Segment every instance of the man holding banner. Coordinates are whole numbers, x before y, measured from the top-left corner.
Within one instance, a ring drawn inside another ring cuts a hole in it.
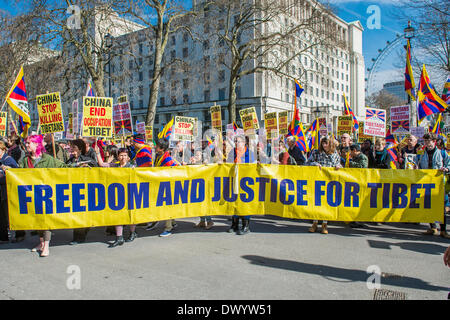
[[[419,169],[436,169],[444,173],[450,173],[450,157],[445,150],[442,153],[436,146],[437,136],[433,133],[428,133],[424,135],[426,151],[421,155],[417,155],[415,160],[416,164]],[[446,217],[444,212],[443,223],[440,224],[440,236],[447,239],[450,239],[450,235],[446,231]],[[437,234],[437,229],[434,223],[430,223],[430,228],[423,234],[428,235],[432,235]]]

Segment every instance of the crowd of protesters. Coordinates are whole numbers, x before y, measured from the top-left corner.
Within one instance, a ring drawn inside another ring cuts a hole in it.
[[[329,167],[338,170],[342,168],[363,168],[392,169],[392,164],[384,138],[376,138],[375,143],[369,139],[360,144],[354,142],[349,134],[344,134],[337,140],[331,136],[322,137],[317,148],[308,153],[301,151],[294,137],[272,140],[273,145],[264,145],[243,135],[229,134],[223,139],[209,139],[198,144],[180,142],[170,148],[169,140],[159,139],[152,145],[146,144],[144,135],[138,134],[123,140],[119,146],[110,141],[93,138],[81,138],[68,141],[64,140],[53,143],[51,135],[43,135],[32,134],[22,141],[17,136],[11,136],[5,141],[0,141],[0,243],[19,242],[25,239],[26,231],[16,230],[13,238],[8,228],[8,212],[5,170],[12,168],[61,168],[92,167],[157,167],[187,165],[196,165],[208,163],[268,163],[285,165]],[[427,133],[423,137],[424,144],[419,144],[417,137],[410,135],[398,146],[398,160],[394,166],[399,169],[436,169],[448,174],[450,170],[450,158],[443,142],[434,133]],[[107,227],[107,235],[116,235],[116,240],[108,245],[112,248],[137,239],[136,225],[129,225],[129,237],[123,238],[124,226]],[[232,215],[231,225],[227,231],[243,235],[250,232],[250,216]],[[39,242],[32,251],[39,252],[42,257],[48,256],[51,237],[51,230],[32,232],[39,235]],[[446,230],[445,215],[450,212],[450,202],[446,194],[444,220],[439,229],[433,223],[424,234],[429,235],[438,234],[446,239],[450,238]],[[73,229],[73,238],[70,244],[75,245],[86,241],[89,228]],[[328,234],[328,222],[314,220],[308,232],[315,233],[320,225],[322,234]],[[214,226],[211,216],[203,216],[195,227],[210,229]],[[167,220],[161,237],[170,236],[177,224],[174,220]],[[146,230],[151,230],[157,227],[159,221],[149,221],[145,226]],[[349,227],[363,227],[364,225],[351,221]]]

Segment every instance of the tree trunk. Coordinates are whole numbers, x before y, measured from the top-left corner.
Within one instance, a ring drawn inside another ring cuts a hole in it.
[[[229,99],[228,110],[230,119],[230,123],[232,123],[237,120],[236,119],[236,88],[237,80],[236,76],[231,73],[229,83]]]

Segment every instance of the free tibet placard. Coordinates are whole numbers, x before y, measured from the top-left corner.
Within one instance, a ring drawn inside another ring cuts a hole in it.
[[[83,111],[82,132],[82,136],[87,137],[112,137],[112,112],[113,98],[101,97],[83,97]]]
[[[54,93],[52,93],[41,95],[36,96],[36,100],[39,117],[40,127],[41,133],[43,134],[59,132],[63,132],[65,131],[59,91]]]

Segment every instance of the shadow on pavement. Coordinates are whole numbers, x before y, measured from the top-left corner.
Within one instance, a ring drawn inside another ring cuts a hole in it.
[[[348,269],[324,265],[306,263],[289,260],[285,260],[277,259],[254,255],[245,255],[241,257],[247,260],[252,264],[265,267],[274,268],[321,276],[333,281],[340,281],[345,280],[353,282],[366,282],[372,274],[367,273],[366,271],[354,269]],[[408,288],[433,291],[448,291],[447,287],[434,286],[420,279],[406,276],[400,276],[402,277],[384,278],[381,279],[381,285],[387,285]]]

